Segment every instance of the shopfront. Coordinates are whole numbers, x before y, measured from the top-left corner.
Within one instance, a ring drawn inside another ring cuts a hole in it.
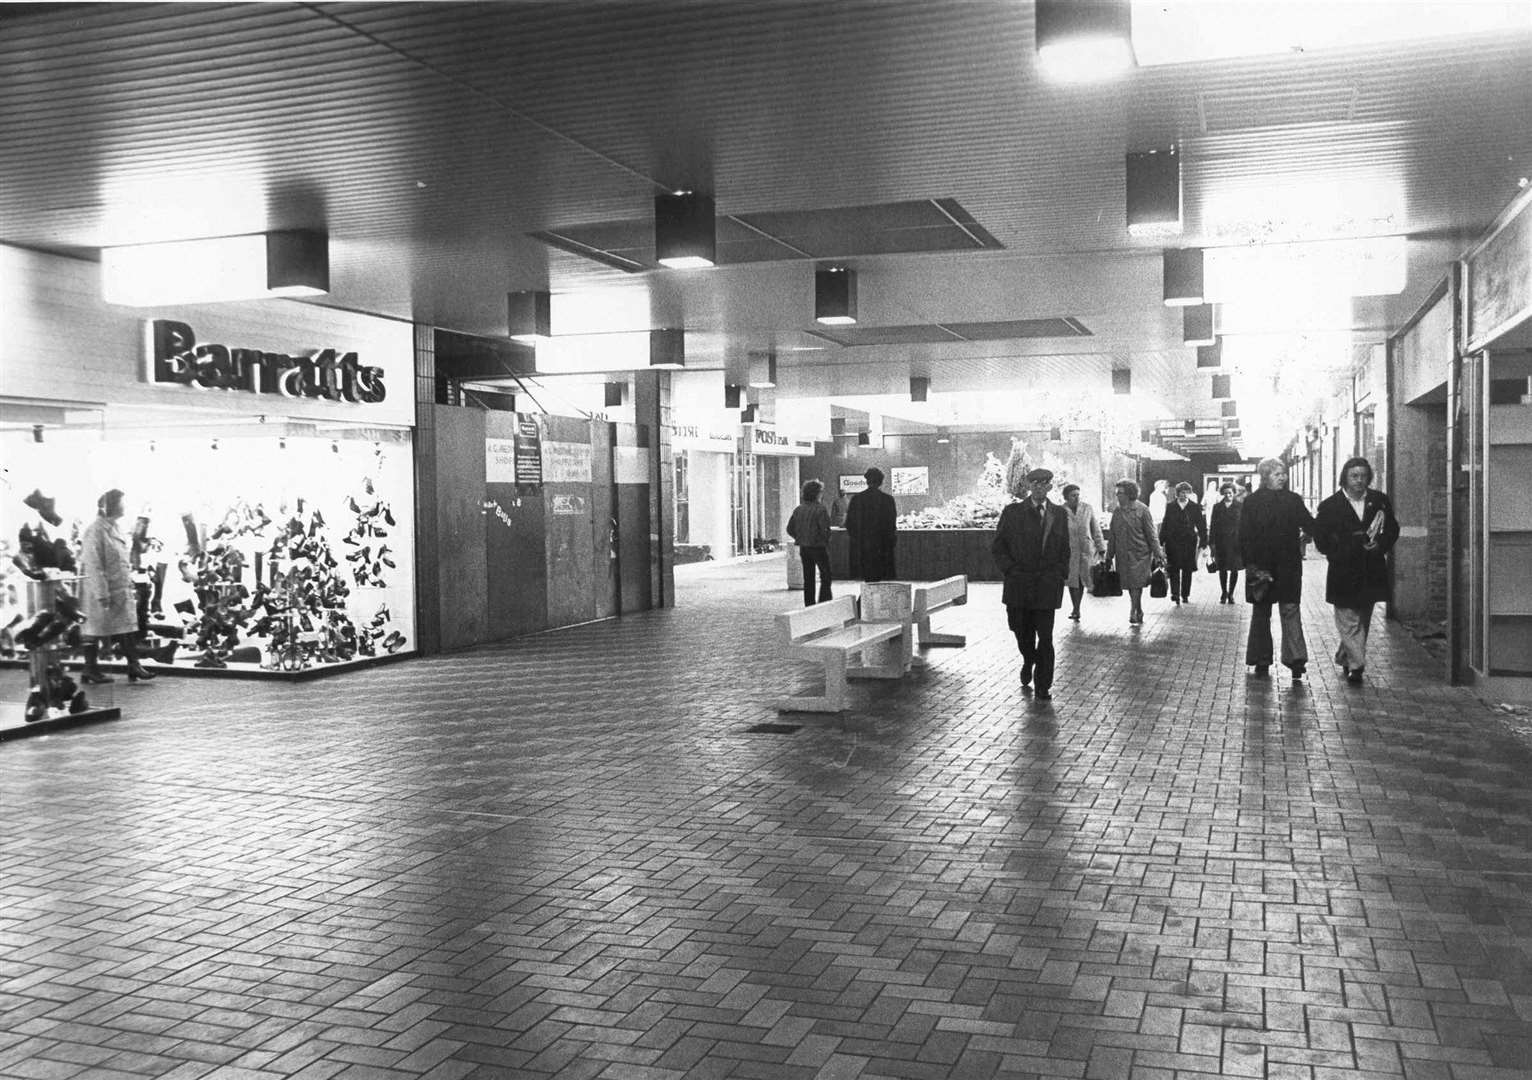
[[[745,463],[748,495],[745,501],[748,511],[746,526],[751,552],[759,553],[777,550],[784,544],[786,524],[799,500],[800,459],[814,456],[815,442],[811,439],[782,432],[769,423],[746,424],[742,445],[745,451],[740,456]]]
[[[738,422],[717,419],[675,424],[671,442],[674,457],[675,549],[677,563],[727,558],[744,552],[736,548],[734,523],[739,502],[735,480],[740,434]]]
[[[81,535],[109,489],[123,491],[126,512],[118,524],[130,543],[143,644],[160,671],[305,677],[409,653],[415,649],[413,330],[408,324],[282,300],[139,310],[103,303],[96,264],[0,247],[0,451],[5,461],[5,488],[0,494],[0,594],[7,606],[8,650],[16,660],[38,646],[37,581],[57,577],[65,594],[90,587],[76,572]],[[60,625],[47,643],[69,665],[81,627]]]
[[[1532,700],[1532,535],[1532,327],[1532,189],[1508,205],[1483,239],[1466,254],[1461,277],[1463,300],[1462,346],[1453,371],[1449,416],[1455,479],[1452,502],[1453,570],[1451,596],[1454,675],[1503,700]]]

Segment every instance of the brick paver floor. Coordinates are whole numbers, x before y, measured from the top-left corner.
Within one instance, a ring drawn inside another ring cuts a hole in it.
[[[1024,693],[995,585],[974,585],[970,604],[937,618],[970,638],[900,683],[854,684],[849,714],[777,716],[771,699],[812,685],[811,669],[776,659],[770,616],[793,605],[779,561],[682,569],[679,607],[295,686],[180,680],[117,689],[124,720],[0,746],[0,1077],[607,1078],[1202,1078],[1488,1080],[1532,1077],[1532,756],[1398,630],[1380,629],[1366,686],[1349,687],[1323,658],[1336,646],[1315,563],[1305,613],[1314,665],[1308,686],[1250,680],[1240,662],[1247,608],[1220,606],[1207,577],[1186,609],[1152,601],[1142,629],[1126,625],[1126,600],[1088,600],[1082,624],[1059,621],[1059,676],[1051,706]],[[750,734],[751,725],[785,718],[796,733]]]

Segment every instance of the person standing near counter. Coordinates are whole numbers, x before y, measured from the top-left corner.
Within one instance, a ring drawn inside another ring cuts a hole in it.
[[[785,529],[797,546],[803,569],[804,606],[811,606],[816,602],[815,591],[816,571],[819,579],[817,601],[824,602],[832,599],[831,576],[828,550],[831,530],[830,511],[819,501],[824,486],[819,480],[811,479],[802,484],[800,503],[793,512]]]
[[[895,562],[895,548],[897,536],[897,510],[894,498],[881,490],[885,474],[876,467],[870,467],[864,474],[868,486],[866,490],[853,495],[846,513],[845,527],[849,535],[854,575],[858,573],[864,582],[878,582],[896,577]]]

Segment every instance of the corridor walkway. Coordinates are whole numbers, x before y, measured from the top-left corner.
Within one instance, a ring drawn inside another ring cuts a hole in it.
[[[1190,608],[1153,601],[1143,628],[1128,627],[1125,600],[1088,600],[1081,625],[1062,620],[1055,701],[1035,705],[1023,690],[994,584],[937,620],[970,638],[899,684],[853,684],[853,710],[842,717],[776,715],[771,699],[810,686],[810,669],[775,659],[770,616],[797,603],[776,561],[682,568],[677,608],[301,685],[171,680],[118,689],[124,720],[0,746],[0,1077],[345,1078],[764,1078],[987,1077],[1499,1080],[1532,1077],[1532,756],[1399,631],[1380,631],[1367,685],[1351,688],[1324,659],[1335,647],[1318,564],[1309,564],[1310,684],[1250,680],[1240,662],[1247,608],[1220,606],[1205,574]],[[781,720],[803,725],[795,733],[750,733],[751,725]]]

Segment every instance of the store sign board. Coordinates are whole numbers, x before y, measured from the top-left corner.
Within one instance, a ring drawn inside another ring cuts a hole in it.
[[[866,490],[868,486],[865,477],[861,475],[848,476],[843,474],[839,479],[839,490],[846,494],[858,493]]]
[[[515,440],[486,438],[486,483],[513,484],[517,482],[516,469],[516,445]]]
[[[535,487],[543,483],[544,477],[541,431],[535,418],[530,416],[517,416],[514,442],[514,483],[526,487]]]
[[[322,349],[304,357],[218,343],[199,343],[190,324],[173,320],[151,320],[144,323],[148,381],[158,384],[176,384],[195,388],[236,391],[359,404],[378,404],[386,399],[383,369],[361,364],[356,352],[340,352],[334,348]]]
[[[782,434],[769,424],[748,425],[750,432],[749,443],[753,454],[769,456],[813,456],[815,444],[813,440]]]
[[[1484,348],[1497,337],[1532,317],[1532,190],[1513,201],[1491,232],[1467,257],[1467,349],[1473,351]]]
[[[732,453],[737,450],[738,430],[717,429],[695,424],[679,424],[672,428],[671,444],[673,449],[725,453]]]
[[[921,466],[919,467],[895,467],[890,469],[890,495],[923,495],[929,492],[929,467]]]
[[[550,483],[590,483],[592,479],[592,454],[590,444],[546,441],[542,445],[543,481]]]

